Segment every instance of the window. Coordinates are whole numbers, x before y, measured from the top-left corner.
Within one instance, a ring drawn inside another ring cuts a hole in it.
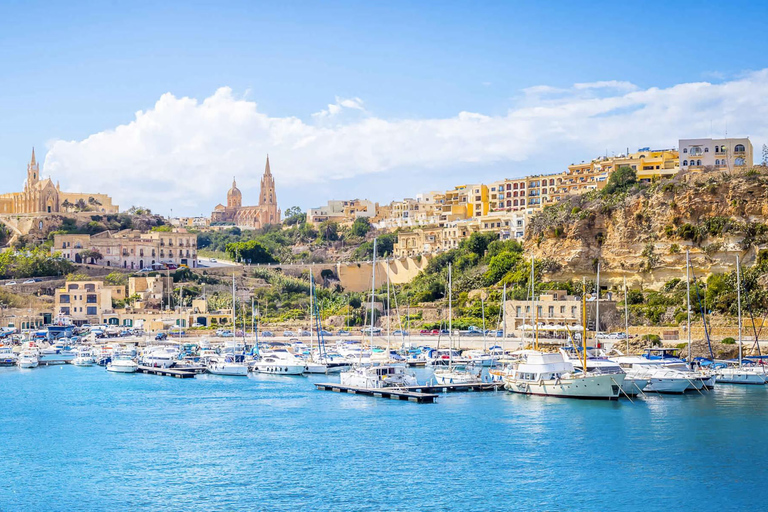
[[[96,315],[97,315],[97,308],[92,306],[88,306],[87,309],[86,314],[91,316]]]
[[[685,148],[682,150],[684,151],[682,152],[687,154],[688,152],[687,148]]]
[[[86,297],[86,302],[90,304],[94,304],[97,303],[97,295],[93,294],[88,294]]]
[[[745,152],[745,146],[741,144],[737,144],[734,149],[735,152]]]
[[[68,286],[68,290],[74,290],[78,289],[78,285],[76,284],[69,284]]]
[[[701,160],[697,160],[697,164],[696,164],[697,166],[701,166]]]
[[[560,306],[560,314],[564,315],[566,311],[566,306]]]
[[[709,152],[709,148],[707,147],[705,147],[704,150],[705,154],[707,152]]]
[[[59,302],[62,303],[70,303],[70,296],[68,295],[60,295]]]
[[[516,317],[520,317],[522,316],[521,311],[521,306],[517,306],[516,309]]]
[[[734,164],[737,166],[744,166],[745,164],[745,159],[740,157],[734,160]]]
[[[683,161],[683,166],[688,166],[688,161],[686,160]]]
[[[64,307],[60,308],[61,315],[69,315],[70,313],[70,308],[68,307]]]
[[[548,311],[548,316],[551,317],[549,318],[554,317],[554,306],[549,306]]]
[[[719,153],[719,147],[717,146],[715,146],[715,153]]]
[[[718,159],[715,160],[715,165],[718,166],[720,166],[720,160]]]
[[[574,318],[578,317],[577,316],[577,308],[576,306],[572,306],[571,309],[571,316]]]
[[[543,317],[543,307],[539,305],[538,307],[537,305],[537,317]]]

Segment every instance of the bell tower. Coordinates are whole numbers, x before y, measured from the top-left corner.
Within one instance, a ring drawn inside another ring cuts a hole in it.
[[[280,211],[277,206],[277,201],[275,187],[275,182],[271,172],[270,164],[268,154],[267,156],[265,170],[261,180],[261,185],[259,201],[259,205],[265,214],[264,224],[280,223]]]
[[[37,163],[34,148],[32,150],[31,160],[27,167],[27,186],[31,188],[36,183],[39,181],[39,164]]]

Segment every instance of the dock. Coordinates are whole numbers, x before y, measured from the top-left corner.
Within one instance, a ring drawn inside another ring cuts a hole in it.
[[[330,391],[342,393],[357,394],[367,396],[397,400],[409,401],[417,403],[434,403],[438,396],[437,394],[420,392],[406,388],[360,388],[342,385],[337,383],[315,383],[317,390]]]
[[[500,381],[494,382],[483,382],[451,384],[429,384],[414,386],[410,386],[404,389],[417,392],[433,394],[439,393],[458,392],[472,392],[491,391],[504,390],[504,382]]]
[[[155,367],[143,366],[139,366],[137,372],[140,373],[174,377],[177,378],[195,378],[195,373],[191,371],[182,370],[170,368]]]

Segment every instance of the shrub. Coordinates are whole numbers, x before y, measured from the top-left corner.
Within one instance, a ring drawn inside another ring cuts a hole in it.
[[[735,344],[736,340],[734,338],[730,337],[726,337],[720,342],[723,344],[730,345]]]

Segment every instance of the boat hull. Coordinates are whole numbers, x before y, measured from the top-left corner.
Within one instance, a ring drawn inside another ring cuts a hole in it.
[[[690,383],[687,379],[679,378],[650,378],[648,384],[645,389],[645,392],[671,393],[678,394],[683,393],[690,387]]]
[[[716,376],[716,382],[719,383],[733,384],[752,385],[765,385],[767,376],[764,374],[756,372],[733,370],[725,370],[720,372]]]
[[[305,371],[305,365],[294,365],[270,363],[258,364],[254,365],[254,371],[260,373],[280,375],[302,375]]]
[[[551,380],[530,381],[508,377],[504,379],[506,389],[514,393],[532,395],[565,398],[598,399],[618,399],[620,395],[620,387],[624,379],[623,375],[592,375],[581,378],[563,378]]]

